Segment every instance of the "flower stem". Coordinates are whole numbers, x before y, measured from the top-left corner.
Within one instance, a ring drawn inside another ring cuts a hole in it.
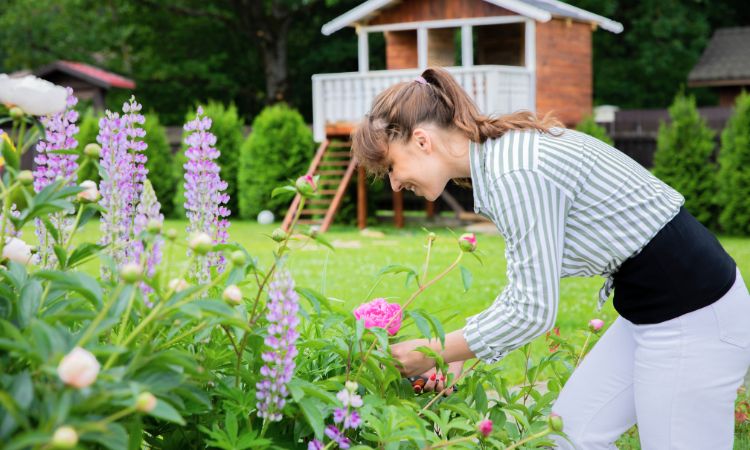
[[[67,252],[72,242],[73,237],[80,221],[84,207],[84,203],[81,203],[78,210],[76,217],[69,236],[64,245],[64,248]]]
[[[523,444],[532,440],[537,439],[543,437],[553,431],[549,428],[548,428],[536,434],[527,437],[522,440],[515,443],[505,449],[506,450],[511,450],[517,448]]]
[[[587,346],[589,341],[592,334],[593,333],[589,331],[585,341],[584,343],[580,354],[576,361],[575,367],[578,367],[584,355]]]
[[[89,325],[85,333],[79,340],[75,346],[82,347],[85,345],[95,332],[97,328],[111,307],[119,296],[123,288],[123,284],[119,284],[115,290],[113,295],[109,302],[106,303],[102,308],[99,313],[95,318]]]
[[[418,288],[410,297],[401,308],[402,313],[415,300],[417,296],[423,292],[429,287],[441,279],[457,266],[463,256],[464,252],[461,251],[455,261],[450,265],[446,269],[431,280]],[[363,357],[362,362],[358,368],[354,379],[358,381],[361,370],[369,355],[373,349],[377,341],[378,340],[374,340]],[[397,316],[393,316],[383,328],[387,330]]]
[[[440,398],[450,389],[454,387],[465,375],[475,369],[481,361],[477,360],[468,370],[462,372],[450,385],[446,387],[432,399],[419,411],[419,416]]]
[[[137,286],[132,286],[132,291],[129,298],[126,310],[124,314],[121,319],[119,330],[117,334],[118,338],[116,344],[119,345],[124,333],[132,308],[137,289]],[[112,353],[108,359],[104,366],[104,370],[108,370],[115,361],[117,359],[118,353]]]

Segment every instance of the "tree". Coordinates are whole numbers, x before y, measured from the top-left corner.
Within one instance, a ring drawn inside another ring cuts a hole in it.
[[[721,136],[721,150],[719,156],[719,198],[723,209],[720,216],[720,223],[723,231],[732,234],[750,236],[750,95],[744,91],[736,100],[735,110]]]
[[[671,122],[667,124],[662,123],[659,128],[653,170],[653,174],[680,192],[686,199],[685,208],[707,227],[716,228],[718,221],[718,206],[716,200],[716,181],[718,165],[711,160],[715,146],[715,132],[709,128],[697,111],[695,97],[678,94],[669,110]]]

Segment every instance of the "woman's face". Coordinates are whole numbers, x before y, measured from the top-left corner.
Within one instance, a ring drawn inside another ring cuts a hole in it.
[[[417,195],[433,201],[438,198],[451,178],[448,174],[449,168],[435,147],[434,143],[426,131],[421,129],[416,129],[408,142],[395,141],[390,144],[388,150],[388,174],[392,189],[397,192],[403,189],[412,191]]]

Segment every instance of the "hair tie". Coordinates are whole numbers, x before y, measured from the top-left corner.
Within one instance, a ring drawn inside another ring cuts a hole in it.
[[[420,84],[427,85],[428,83],[425,78],[421,76],[417,76],[414,80],[414,82],[416,82]]]

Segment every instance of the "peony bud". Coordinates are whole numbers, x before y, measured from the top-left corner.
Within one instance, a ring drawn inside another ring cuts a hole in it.
[[[189,242],[189,246],[196,254],[200,255],[204,255],[211,251],[213,247],[213,242],[211,238],[208,234],[200,232],[202,233],[194,233],[191,237]]]
[[[120,275],[123,280],[124,281],[129,284],[136,283],[142,279],[143,271],[142,267],[139,264],[132,262],[123,265],[120,269]]]
[[[63,382],[68,385],[79,389],[87,387],[94,383],[97,377],[100,367],[100,365],[94,355],[83,348],[76,347],[63,357],[58,366],[57,371],[58,375]]]
[[[225,288],[222,295],[222,298],[229,303],[232,304],[238,305],[242,303],[242,293],[238,286],[233,284]]]
[[[315,184],[314,179],[311,175],[305,175],[297,179],[295,185],[297,190],[302,196],[307,197],[314,195],[317,188]]]
[[[553,431],[560,432],[563,430],[563,422],[561,416],[555,413],[551,413],[548,419],[548,424],[549,426]]]
[[[84,180],[80,185],[80,187],[86,189],[77,194],[77,198],[82,201],[89,202],[96,202],[99,198],[99,193],[97,185],[94,181],[90,180]]]
[[[186,280],[181,278],[179,279],[176,278],[169,281],[168,286],[169,290],[176,292],[180,292],[188,287],[188,284]]]
[[[173,228],[167,229],[166,236],[169,240],[173,241],[175,240],[177,236],[177,231]]]
[[[147,223],[146,227],[147,231],[153,234],[157,234],[161,232],[163,226],[163,222],[157,219],[156,219],[151,218]]]
[[[78,442],[78,435],[76,431],[72,427],[68,426],[61,426],[55,430],[52,440],[52,444],[53,448],[63,449],[67,449],[74,448]]]
[[[230,256],[230,259],[233,265],[237,266],[241,266],[245,264],[247,260],[245,253],[239,250],[235,250],[237,251],[232,252]]]
[[[281,228],[277,228],[275,229],[274,229],[271,236],[274,241],[276,242],[280,242],[284,241],[287,237],[287,232],[285,231]]]
[[[18,173],[17,179],[22,183],[22,184],[27,186],[32,184],[34,180],[33,173],[29,170],[23,170]]]
[[[154,395],[149,392],[142,392],[137,398],[135,407],[138,412],[145,413],[149,413],[154,410],[157,404],[157,399]]]
[[[100,145],[96,143],[88,143],[84,148],[84,154],[89,157],[93,159],[97,159],[100,158],[101,153],[101,149],[102,150]]]
[[[478,426],[478,430],[485,438],[489,436],[492,432],[493,428],[493,423],[490,419],[481,420]]]
[[[7,259],[22,264],[28,264],[31,259],[31,251],[32,247],[27,244],[22,240],[14,237],[6,238],[6,242],[2,252],[2,258]]]
[[[592,319],[589,323],[589,329],[593,332],[597,332],[604,326],[604,322],[602,320],[598,319]]]
[[[17,121],[23,118],[25,114],[23,110],[16,106],[14,106],[9,109],[9,114],[11,118],[15,121]]]
[[[474,233],[467,233],[462,235],[459,239],[459,247],[465,252],[475,252],[477,245],[477,241],[476,237]]]
[[[347,381],[346,383],[345,381],[345,386],[348,391],[352,393],[356,392],[358,388],[358,384],[356,382],[352,381]]]
[[[437,237],[435,233],[434,232],[430,232],[428,235],[428,240],[429,242],[433,242],[435,241]]]

